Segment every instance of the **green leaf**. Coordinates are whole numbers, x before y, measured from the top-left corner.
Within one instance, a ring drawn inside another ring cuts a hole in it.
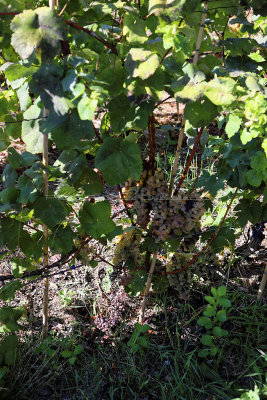
[[[24,77],[26,78],[30,76],[36,72],[37,67],[33,66],[27,67],[26,66],[19,63],[14,63],[7,67],[4,72],[6,74],[5,75],[9,81],[13,81],[19,79],[20,77],[20,79]]]
[[[208,357],[210,353],[210,349],[203,349],[199,351],[198,354],[199,357],[204,358]]]
[[[201,340],[201,342],[203,345],[210,346],[212,345],[212,336],[208,335],[202,335]]]
[[[21,308],[15,307],[4,306],[0,308],[0,315],[1,329],[2,327],[4,332],[10,332],[8,333],[14,332],[20,329],[20,325],[17,322],[22,316],[24,312],[25,311]]]
[[[57,227],[54,231],[53,230],[49,236],[48,245],[49,247],[54,253],[59,254],[67,254],[72,250],[74,243],[73,245],[73,240],[76,236],[76,235],[72,230],[70,226],[65,226],[67,227]]]
[[[227,289],[226,286],[220,286],[217,290],[218,295],[221,296],[225,296],[226,294]]]
[[[9,187],[0,192],[0,203],[4,204],[8,203],[12,203],[11,204],[16,202],[18,194],[18,192],[17,188]]]
[[[234,134],[238,132],[242,121],[237,115],[234,115],[230,114],[229,117],[228,121],[226,125],[225,130],[229,138],[233,136]]]
[[[7,160],[10,165],[15,169],[16,169],[24,164],[24,161],[22,156],[17,152],[15,148],[11,147],[8,150],[8,155]]]
[[[235,98],[233,94],[236,83],[233,79],[229,78],[222,77],[218,77],[205,84],[204,94],[207,96],[212,103],[218,106],[222,106],[229,105],[234,101],[235,101]]]
[[[73,354],[74,353],[76,355],[78,355],[82,353],[84,349],[82,345],[80,344],[79,344],[75,346]]]
[[[216,321],[225,322],[227,319],[226,311],[223,309],[224,310],[219,310],[216,315]]]
[[[222,306],[226,308],[228,308],[232,305],[231,304],[230,300],[224,297],[225,296],[220,296],[218,299],[218,303],[221,307]]]
[[[160,65],[160,60],[157,54],[151,52],[151,51],[138,48],[131,48],[126,58],[125,63],[125,68],[128,73],[133,77],[139,77],[144,80],[148,78],[155,73],[155,72]]]
[[[93,204],[88,202],[84,203],[84,204],[79,213],[79,217],[81,224],[83,230],[89,235],[95,238],[99,238],[103,235],[107,234],[115,229],[116,227],[115,223],[110,219],[111,213],[111,207],[108,201],[104,201]]]
[[[95,134],[93,127],[92,122],[87,120],[83,121],[80,118],[78,113],[76,109],[72,111],[72,113],[67,115],[67,117],[64,122],[58,125],[52,130],[51,135],[56,144],[60,149],[65,150],[72,149],[85,150],[89,147],[91,143],[89,140],[93,138]]]
[[[205,316],[206,317],[200,317],[197,322],[199,326],[204,326],[207,330],[212,328],[212,323],[211,319]]]
[[[246,86],[252,91],[260,91],[261,89],[256,79],[252,76],[248,76],[246,79]]]
[[[192,126],[197,128],[206,126],[210,124],[218,114],[218,112],[217,107],[213,104],[207,99],[203,100],[205,101],[198,100],[193,103],[187,103],[184,112],[185,117],[192,125]]]
[[[128,42],[132,45],[137,44],[141,44],[145,43],[148,39],[147,35],[146,34],[146,22],[142,20],[135,15],[129,13],[125,13],[123,19],[123,35],[125,36],[127,35]]]
[[[89,168],[87,175],[88,180],[88,184],[83,185],[83,189],[86,195],[90,195],[97,194],[102,192],[104,187],[102,182],[100,178],[96,172],[94,170],[90,169]]]
[[[14,281],[6,283],[0,288],[0,299],[4,301],[10,301],[14,298],[16,291],[23,287],[23,283],[17,280],[14,280]]]
[[[16,358],[16,354],[18,346],[18,340],[16,335],[15,334],[11,334],[9,335],[4,337],[2,341],[0,343],[0,359],[2,359],[2,362],[7,365],[10,366],[14,364]]]
[[[153,14],[157,16],[163,14],[166,8],[166,0],[149,0],[149,14]]]
[[[205,300],[209,302],[210,304],[215,305],[216,301],[214,298],[215,297],[209,296],[205,296]]]
[[[245,128],[246,129],[243,129],[240,135],[240,138],[243,145],[245,145],[249,142],[254,138],[258,137],[259,135],[259,131],[255,129],[252,129],[252,128],[249,130]]]
[[[9,104],[6,98],[2,95],[1,96],[1,91],[0,94],[0,117],[8,114],[9,108]]]
[[[252,156],[251,161],[251,167],[255,170],[260,171],[266,169],[267,169],[267,156],[262,151],[258,151]]]
[[[92,120],[94,116],[94,113],[97,107],[98,101],[97,99],[91,99],[86,95],[84,95],[78,104],[78,112],[81,120]]]
[[[205,316],[210,317],[215,316],[216,312],[216,308],[214,306],[210,305],[208,305],[203,313]]]
[[[262,181],[262,176],[260,172],[256,171],[251,169],[247,171],[246,176],[247,181],[251,186],[255,187],[259,187],[261,185]]]
[[[20,191],[19,197],[17,198],[17,202],[22,204],[26,204],[29,202],[33,203],[36,199],[38,195],[38,192],[31,179],[23,175],[19,177],[18,182],[18,187]]]
[[[139,180],[142,170],[142,162],[140,148],[136,143],[131,142],[117,138],[109,138],[111,137],[105,139],[97,153],[95,160],[95,165],[101,172],[106,182],[110,185],[115,185],[123,182],[129,178],[136,180]]]
[[[217,288],[212,287],[211,290],[211,292],[215,299],[216,298],[218,297],[218,293],[216,289]]]
[[[26,150],[33,154],[42,153],[43,145],[43,135],[40,130],[40,126],[42,121],[42,109],[37,106],[37,104],[33,104],[23,115],[24,119],[29,121],[22,121],[22,139],[26,146]]]
[[[57,17],[55,11],[50,9],[49,7],[41,7],[34,10],[26,10],[22,13],[14,17],[11,23],[11,30],[14,32],[11,39],[12,44],[22,59],[28,59],[40,52],[41,54],[42,61],[47,62],[51,61],[60,51],[60,40],[65,40],[66,28],[63,20]]]
[[[69,212],[66,207],[64,203],[60,200],[55,198],[48,198],[42,197],[37,199],[36,203],[34,205],[34,216],[42,221],[43,224],[47,226],[51,229],[56,225],[64,221]]]
[[[246,38],[228,38],[222,42],[224,44],[231,55],[231,57],[242,56],[245,54],[250,54],[254,46],[258,47],[258,43],[254,39]]]
[[[0,219],[0,245],[6,245],[10,250],[14,250],[18,245],[19,247],[22,239],[23,241],[23,237],[28,237],[28,233],[23,230],[22,228],[22,224],[15,220],[7,217],[4,217]]]
[[[213,332],[214,336],[219,337],[223,337],[228,335],[228,331],[221,328],[217,326],[215,328],[214,326]]]
[[[0,381],[1,381],[8,371],[8,367],[6,366],[4,366],[0,368]],[[1,357],[1,353],[0,356],[0,362],[2,362]]]
[[[74,365],[76,360],[76,357],[74,356],[70,358],[69,357],[68,362],[72,365]]]
[[[213,357],[217,354],[219,349],[215,346],[211,347],[210,351],[210,355]]]
[[[64,350],[61,352],[61,356],[64,358],[68,358],[72,356],[73,354],[73,352],[69,350]]]
[[[38,267],[38,265],[33,263],[32,262],[31,260],[27,259],[20,258],[14,257],[16,258],[12,258],[11,263],[12,267],[12,271],[13,275],[17,278],[22,276],[25,271],[29,271],[28,272],[36,270]]]
[[[41,100],[43,104],[46,108],[60,117],[66,115],[69,109],[69,108],[73,106],[71,100],[64,96],[61,80],[63,76],[64,72],[63,68],[57,64],[53,63],[48,64],[50,65],[42,64],[41,66],[35,73],[32,77],[29,86],[32,91],[37,95],[40,95]]]

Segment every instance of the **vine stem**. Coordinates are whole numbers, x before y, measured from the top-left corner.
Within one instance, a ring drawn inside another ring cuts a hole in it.
[[[199,131],[196,138],[193,148],[189,157],[186,165],[183,172],[177,187],[174,193],[176,195],[181,186],[184,180],[189,169],[196,151],[201,138],[202,132],[203,134],[204,127],[201,127]]]
[[[178,163],[180,156],[180,152],[182,145],[184,134],[185,120],[184,116],[183,116],[177,144],[177,148],[175,153],[175,157],[172,171],[170,184],[169,189],[169,196],[172,197],[173,190],[174,186],[174,182],[178,167]],[[199,53],[201,45],[203,34],[204,27],[208,9],[208,2],[206,1],[204,5],[205,12],[203,13],[199,30],[196,46],[196,48],[193,60],[193,65],[197,65],[199,57]],[[177,111],[179,114],[179,105],[177,102]]]
[[[152,279],[154,270],[155,268],[157,257],[157,252],[153,254],[152,260],[150,268],[148,275],[147,284],[146,282],[146,287],[143,299],[142,306],[139,318],[139,321],[142,325],[143,323],[146,306]]]
[[[44,283],[43,297],[42,320],[42,338],[46,338],[48,331],[48,317],[49,295],[49,279],[50,278],[46,277]],[[48,228],[45,224],[43,227],[44,240],[43,255],[43,266],[45,269],[49,265],[48,242]],[[42,162],[45,167],[49,166],[48,165],[48,135],[43,133],[43,149]],[[43,179],[44,195],[47,199],[49,189],[48,182],[48,177],[46,169],[44,169],[43,174]],[[49,0],[49,7],[53,10],[55,7],[55,0]],[[45,108],[44,111],[44,117],[46,117],[48,112]]]
[[[227,208],[223,218],[218,227],[216,231],[205,247],[191,259],[184,267],[180,269],[175,271],[165,272],[166,275],[171,275],[179,273],[185,270],[195,262],[208,248],[215,239],[217,236],[224,222],[232,204],[237,193],[238,189],[237,187],[236,189]]]

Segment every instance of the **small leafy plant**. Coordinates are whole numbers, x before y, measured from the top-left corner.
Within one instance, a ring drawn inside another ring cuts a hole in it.
[[[77,360],[77,356],[83,352],[83,348],[82,344],[75,344],[76,337],[74,334],[71,338],[67,338],[59,340],[57,340],[51,336],[49,336],[36,348],[35,352],[43,354],[47,358],[47,362],[53,369],[58,370],[62,362],[62,358],[66,359],[71,365],[75,364],[76,360]]]
[[[128,340],[128,345],[132,354],[136,354],[138,351],[142,354],[144,353],[144,349],[149,347],[149,342],[148,337],[143,335],[144,334],[148,332],[151,328],[148,324],[140,325],[142,324],[136,323],[135,325],[135,329],[129,341]]]
[[[65,307],[66,307],[70,306],[73,300],[73,298],[74,292],[66,289],[63,289],[58,293],[61,299],[61,304]]]
[[[212,296],[205,296],[206,301],[209,303],[203,313],[203,316],[199,318],[197,322],[199,326],[205,327],[207,333],[202,335],[201,342],[205,347],[199,351],[198,355],[203,358],[209,357],[214,357],[218,352],[218,338],[224,337],[228,335],[228,331],[220,327],[227,319],[227,310],[231,305],[230,301],[226,295],[226,290],[227,290],[225,286],[221,286],[216,290],[213,286],[211,289]]]

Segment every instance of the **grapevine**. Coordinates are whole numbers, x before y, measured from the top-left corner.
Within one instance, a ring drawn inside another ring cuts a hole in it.
[[[23,286],[27,287],[29,278],[43,279],[54,273],[53,269],[79,260],[87,266],[106,259],[93,250],[89,241],[93,240],[105,248],[113,239],[117,242],[113,263],[134,271],[139,278],[141,290],[133,288],[132,293],[142,293],[147,275],[152,279],[153,269],[163,271],[158,259],[160,251],[167,259],[165,274],[170,284],[178,289],[181,296],[187,296],[196,280],[209,279],[219,265],[211,258],[212,269],[208,267],[209,262],[202,258],[203,253],[235,245],[235,235],[222,233],[241,229],[249,222],[255,224],[267,220],[267,105],[265,96],[266,76],[265,44],[266,26],[266,7],[257,0],[206,1],[201,3],[194,0],[172,2],[149,0],[135,2],[69,1],[45,2],[2,0],[0,6],[0,151],[7,155],[1,171],[0,214],[0,247],[4,249],[3,260],[19,250],[15,268],[11,266],[8,274],[1,274],[0,300],[9,303]],[[163,171],[155,168],[156,136],[155,109],[170,97],[185,107],[170,184],[166,181]],[[15,360],[22,310],[5,304],[0,310],[0,377],[4,376]],[[215,198],[225,189],[229,190],[226,212],[214,223],[212,235],[202,230],[201,219],[207,210],[207,202],[201,194],[206,193]],[[129,222],[127,228],[114,219],[111,204],[101,197],[105,185],[118,188]],[[185,184],[185,178],[199,143],[203,150],[197,178],[189,189]],[[188,158],[178,175],[177,170],[183,135],[188,139]],[[139,139],[147,129],[149,155],[144,154]],[[47,331],[48,282],[47,280],[44,304],[44,331]],[[219,128],[220,135],[215,137],[208,132],[211,122]],[[17,151],[14,144],[19,138],[25,146],[25,151]],[[199,237],[205,242],[200,252],[190,257],[196,250]],[[60,254],[60,260],[52,263],[50,256]],[[233,224],[233,229],[223,230],[227,222]],[[164,248],[177,240],[170,251]],[[56,159],[48,158],[51,149]],[[227,220],[230,207],[233,217]],[[13,348],[8,355],[4,347]],[[260,289],[262,294],[265,284],[265,278]],[[209,160],[215,157],[214,166]]]

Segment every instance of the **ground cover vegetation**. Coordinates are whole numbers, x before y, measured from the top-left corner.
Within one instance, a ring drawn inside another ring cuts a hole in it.
[[[267,397],[266,376],[266,351],[263,296],[266,280],[267,163],[266,52],[267,6],[260,0],[216,0],[203,2],[196,0],[87,1],[83,0],[49,1],[0,0],[0,150],[6,154],[1,176],[0,209],[1,285],[0,292],[0,398],[73,399],[258,399]],[[176,103],[178,120],[162,124],[157,115],[169,100]],[[57,311],[62,318],[60,328],[48,319],[48,310],[53,313],[54,297],[58,298]],[[38,312],[31,301],[33,290],[39,298]],[[244,232],[249,230],[252,237],[244,244]],[[42,287],[42,325],[40,321],[40,291]],[[21,152],[16,145],[18,141],[24,146]]]

